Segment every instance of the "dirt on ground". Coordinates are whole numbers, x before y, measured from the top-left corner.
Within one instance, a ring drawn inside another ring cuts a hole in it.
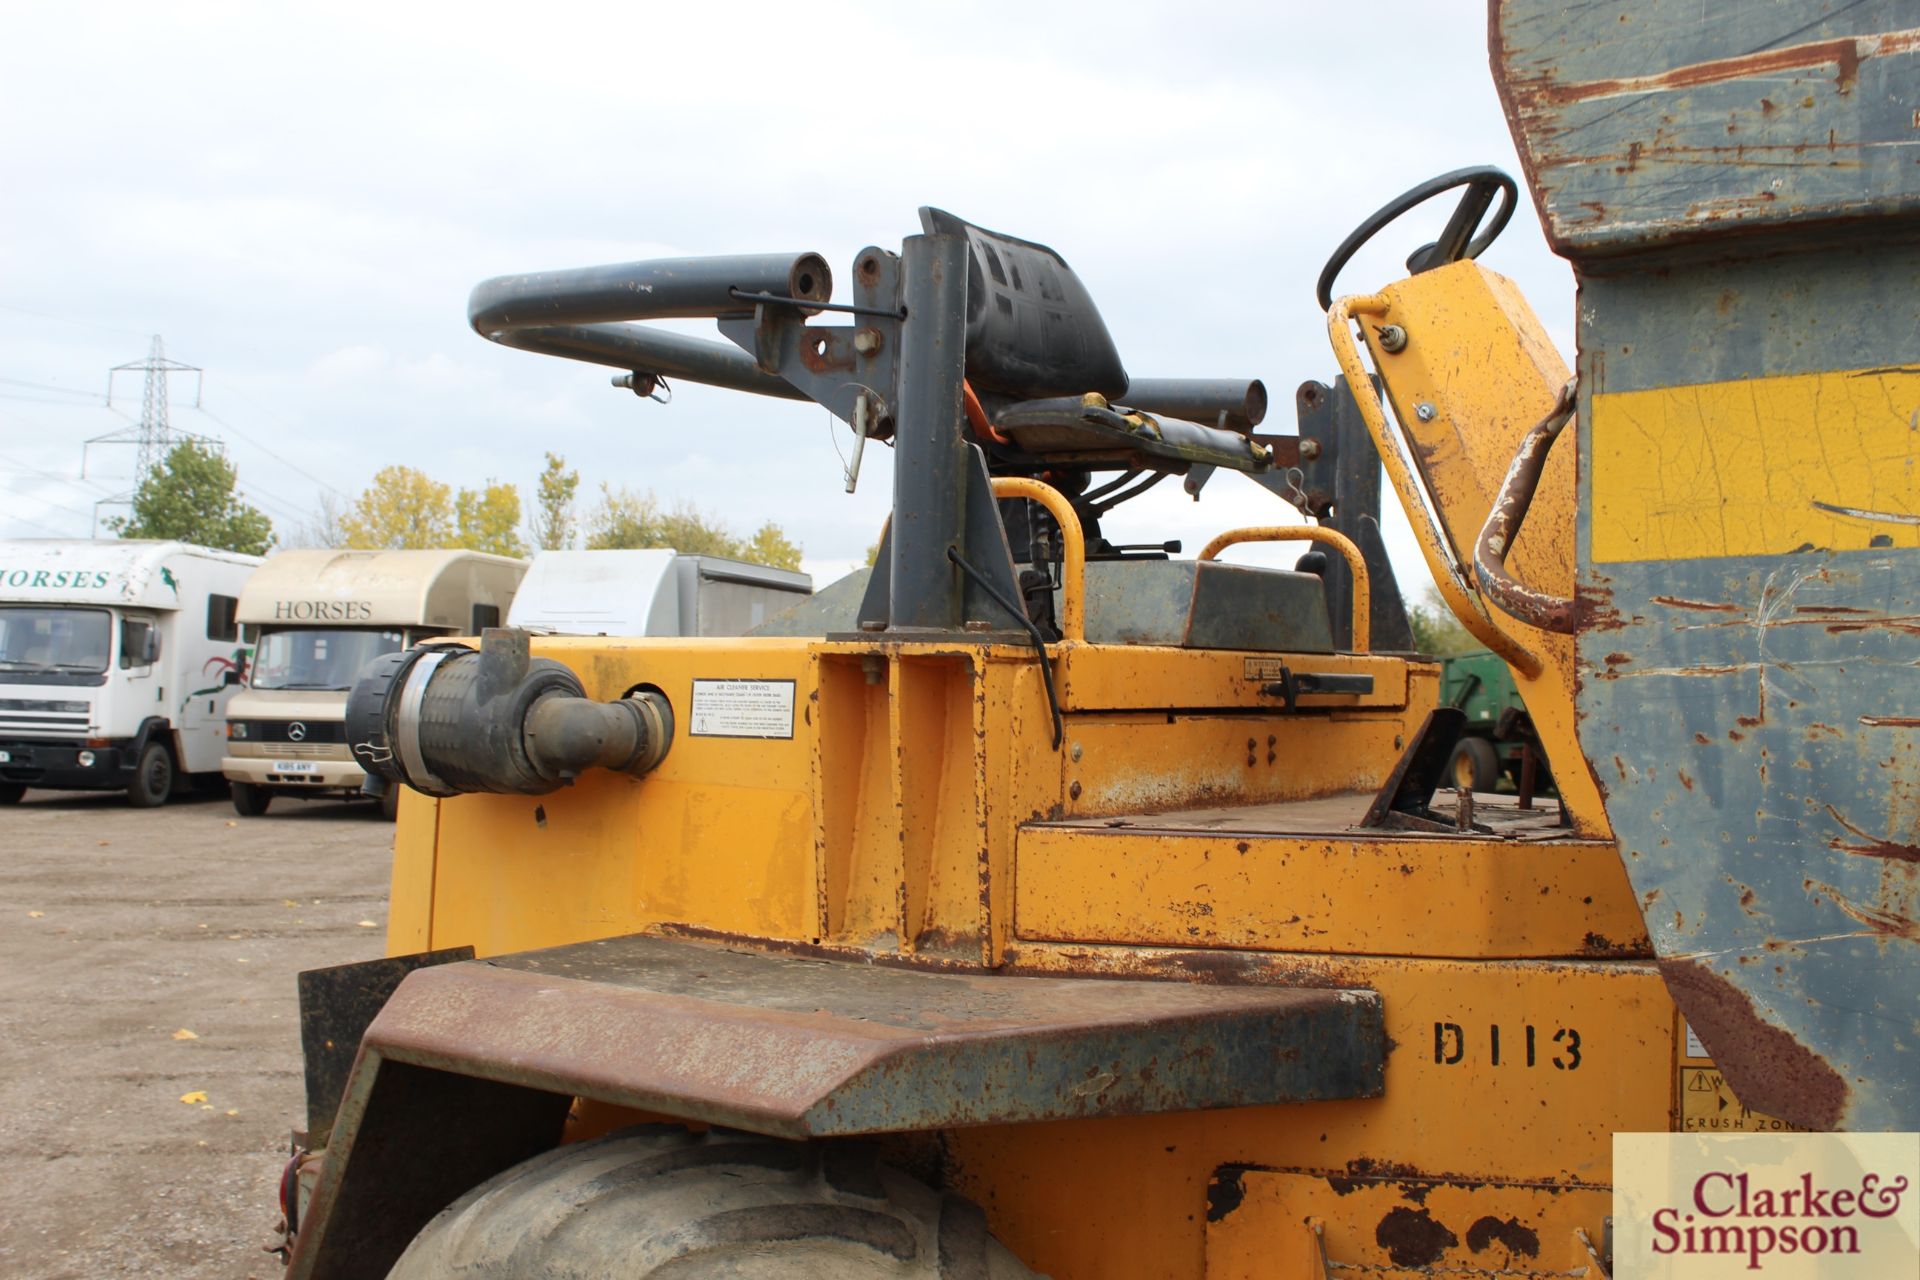
[[[276,1182],[304,1107],[295,977],[298,970],[373,958],[383,953],[392,830],[367,803],[281,802],[266,817],[239,819],[224,797],[188,798],[155,810],[132,810],[119,795],[29,792],[23,804],[0,807],[0,1276],[45,1278],[126,1275],[270,1280],[282,1270],[263,1249],[276,1222]]]

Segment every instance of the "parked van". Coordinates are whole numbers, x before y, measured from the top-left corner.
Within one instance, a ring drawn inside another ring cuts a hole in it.
[[[28,788],[125,790],[132,805],[158,806],[198,774],[217,776],[222,765],[224,710],[247,665],[236,612],[244,586],[262,559],[168,540],[0,540],[0,804],[17,803]]]
[[[669,549],[548,551],[536,555],[509,613],[508,625],[544,634],[628,636],[734,636],[744,634],[811,595],[813,581],[807,574],[706,555],[684,555]]]
[[[358,798],[365,773],[346,748],[343,716],[347,693],[359,672],[376,657],[443,635],[473,635],[501,625],[528,565],[524,560],[461,550],[340,551],[291,549],[272,556],[251,580],[239,602],[239,621],[256,631],[254,660],[246,688],[227,708],[227,753],[220,767],[231,783],[234,808],[244,817],[264,815],[275,796]],[[399,792],[394,788],[382,802],[390,818]]]

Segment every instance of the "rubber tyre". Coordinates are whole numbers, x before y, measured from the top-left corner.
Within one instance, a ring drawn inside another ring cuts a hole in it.
[[[240,817],[257,817],[266,814],[273,798],[272,792],[265,787],[257,784],[235,781],[229,788],[234,809]]]
[[[1468,737],[1461,740],[1456,746],[1449,763],[1449,777],[1455,787],[1465,786],[1476,792],[1489,792],[1495,790],[1501,771],[1499,759],[1491,743],[1482,738]]]
[[[1037,1276],[989,1235],[983,1213],[969,1201],[936,1190],[878,1161],[871,1149],[856,1143],[794,1143],[724,1130],[695,1134],[677,1126],[645,1126],[558,1148],[507,1171],[464,1195],[425,1226],[389,1273],[389,1280],[497,1280],[535,1276],[549,1280],[1025,1280]]]
[[[152,808],[164,804],[171,793],[174,785],[174,763],[170,753],[164,745],[158,742],[149,742],[143,749],[127,792],[128,803],[135,808]]]
[[[20,803],[27,789],[24,784],[5,783],[0,785],[0,805],[11,805]]]
[[[396,821],[400,798],[401,784],[396,782],[390,784],[379,800],[379,807],[382,818],[390,823]]]

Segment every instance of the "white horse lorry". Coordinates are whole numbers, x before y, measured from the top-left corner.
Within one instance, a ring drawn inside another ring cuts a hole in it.
[[[537,554],[509,613],[507,625],[543,634],[625,636],[736,636],[745,634],[812,595],[812,578],[807,574],[714,556],[681,554],[669,549],[553,551]]]
[[[234,807],[242,817],[262,816],[276,796],[360,798],[364,772],[347,749],[344,726],[346,696],[360,670],[378,656],[444,635],[470,636],[502,624],[528,566],[525,560],[461,550],[287,550],[272,556],[249,583],[239,602],[239,620],[258,633],[248,685],[227,708],[227,752],[219,766],[230,782]],[[385,814],[391,819],[399,795],[396,787],[381,798]]]
[[[248,656],[235,613],[245,585],[263,561],[255,557],[166,540],[0,540],[0,804],[18,803],[27,789],[124,790],[135,807],[159,806],[202,774],[216,779],[221,771],[225,707],[242,677]]]

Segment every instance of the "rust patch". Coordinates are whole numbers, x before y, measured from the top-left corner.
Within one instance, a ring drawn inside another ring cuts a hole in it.
[[[1247,1166],[1225,1165],[1216,1170],[1207,1188],[1207,1203],[1206,1220],[1210,1223],[1220,1222],[1238,1209],[1243,1202],[1245,1194],[1244,1177]]]
[[[1512,1256],[1539,1257],[1539,1241],[1537,1232],[1511,1217],[1503,1220],[1490,1215],[1481,1217],[1469,1227],[1466,1238],[1469,1249],[1475,1253],[1483,1252],[1496,1243],[1504,1246]]]
[[[1875,837],[1844,819],[1830,803],[1824,807],[1834,821],[1862,842],[1857,844],[1844,841],[1837,838],[1828,841],[1828,846],[1837,851],[1859,856],[1896,860],[1911,863],[1920,863],[1920,846],[1896,842],[1884,837]]]
[[[1920,728],[1920,717],[1892,716],[1860,716],[1858,719],[1860,724],[1867,727],[1883,727]]]
[[[1694,789],[1695,784],[1693,779],[1683,768],[1677,771],[1678,779],[1686,790],[1690,792]]]
[[[1392,1210],[1380,1220],[1375,1233],[1376,1242],[1386,1251],[1390,1260],[1397,1266],[1411,1268],[1428,1266],[1436,1261],[1450,1248],[1458,1244],[1460,1239],[1449,1229],[1433,1219],[1429,1211],[1423,1208],[1416,1210],[1401,1206]]]
[[[1543,77],[1526,86],[1534,91],[1526,95],[1553,104],[1567,104],[1623,95],[1686,88],[1832,65],[1835,69],[1835,89],[1849,94],[1857,78],[1859,65],[1865,58],[1890,56],[1920,49],[1920,28],[1856,37],[1841,37],[1700,62],[1649,75],[1554,84]]]
[[[1669,596],[1658,595],[1650,598],[1652,602],[1675,608],[1702,611],[1730,613],[1739,613],[1744,611],[1743,606],[1732,603],[1701,601]]]
[[[1837,909],[1875,933],[1887,937],[1899,938],[1909,942],[1920,942],[1920,922],[1895,910],[1864,907],[1850,901],[1831,886],[1810,881],[1808,886],[1822,891]]]
[[[1841,1124],[1850,1098],[1850,1086],[1831,1065],[1784,1030],[1764,1019],[1749,995],[1697,960],[1662,958],[1658,963],[1664,980],[1679,1009],[1704,1042],[1734,1093],[1747,1106],[1814,1130],[1833,1130]]]

